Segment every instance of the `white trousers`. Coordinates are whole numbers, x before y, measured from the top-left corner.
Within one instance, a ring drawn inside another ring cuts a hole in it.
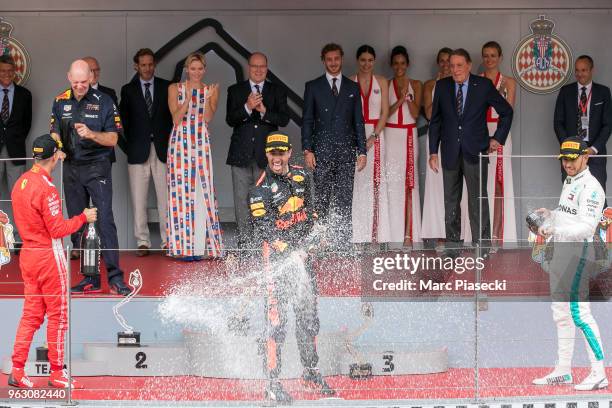
[[[137,246],[142,246],[151,247],[150,234],[148,226],[148,219],[147,215],[149,183],[150,179],[153,179],[156,195],[162,247],[166,242],[167,197],[167,169],[166,164],[160,161],[157,156],[154,145],[151,142],[150,154],[146,162],[141,164],[128,164],[128,170],[134,217],[134,234],[137,241]]]

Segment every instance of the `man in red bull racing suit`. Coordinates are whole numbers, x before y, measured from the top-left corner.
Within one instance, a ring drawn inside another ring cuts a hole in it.
[[[285,339],[287,316],[287,305],[291,299],[296,318],[296,336],[302,364],[304,368],[303,379],[306,385],[318,389],[321,394],[329,396],[335,393],[328,385],[317,369],[318,357],[315,338],[319,331],[319,321],[317,313],[316,282],[309,266],[305,249],[313,239],[313,225],[317,217],[311,207],[310,180],[307,173],[299,166],[289,166],[288,162],[291,155],[291,146],[287,135],[279,133],[271,133],[266,140],[266,153],[268,165],[251,191],[249,197],[249,206],[257,240],[263,243],[264,267],[267,275],[266,296],[266,319],[267,331],[265,335],[264,369],[270,381],[266,390],[266,398],[282,403],[290,403],[293,399],[282,387],[278,379],[281,368],[281,346]],[[305,261],[302,275],[307,274],[302,280],[298,268],[284,267],[286,263],[296,256]]]
[[[17,330],[12,358],[13,369],[8,381],[9,385],[21,388],[31,388],[35,385],[27,376],[24,370],[33,336],[47,316],[47,332],[48,354],[51,371],[48,383],[52,387],[67,388],[71,383],[64,368],[64,339],[68,324],[67,307],[68,280],[65,255],[62,246],[62,238],[76,231],[86,222],[95,222],[97,215],[96,208],[86,209],[80,214],[68,220],[63,218],[60,194],[52,182],[51,172],[63,155],[59,143],[49,135],[42,135],[33,142],[33,150],[35,163],[31,169],[22,175],[14,185],[11,196],[15,223],[24,242],[19,259],[20,268],[24,282],[24,292],[25,298],[22,317]],[[72,379],[73,388],[81,387]]]

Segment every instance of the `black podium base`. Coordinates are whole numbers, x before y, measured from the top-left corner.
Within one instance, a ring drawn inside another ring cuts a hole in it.
[[[117,347],[140,347],[140,332],[117,332]]]

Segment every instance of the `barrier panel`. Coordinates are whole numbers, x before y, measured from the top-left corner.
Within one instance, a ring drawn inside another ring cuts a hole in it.
[[[36,388],[24,389],[7,386],[16,334],[25,298],[34,299],[46,312],[45,295],[25,294],[19,263],[22,257],[45,258],[49,250],[9,250],[11,261],[1,267],[0,294],[3,328],[0,338],[0,403],[15,407],[42,401],[46,406],[76,403],[93,406],[139,403],[262,406],[270,386],[270,370],[277,366],[279,383],[297,404],[336,406],[445,406],[539,404],[551,408],[558,403],[570,408],[585,404],[590,408],[610,403],[610,390],[577,391],[573,388],[590,374],[589,349],[607,366],[608,339],[612,338],[609,267],[610,261],[606,243],[585,243],[580,240],[558,243],[530,238],[525,217],[537,208],[557,209],[563,183],[539,184],[537,174],[559,172],[556,156],[504,156],[514,170],[513,194],[491,191],[491,242],[463,226],[463,241],[453,244],[442,239],[423,242],[350,245],[350,251],[323,245],[316,247],[306,256],[298,250],[265,260],[260,248],[237,249],[233,225],[224,226],[226,252],[223,257],[188,262],[168,256],[166,251],[152,249],[148,256],[137,256],[137,249],[100,249],[118,252],[125,280],[136,294],[126,297],[110,294],[104,260],[100,260],[101,289],[85,294],[71,294],[69,288],[81,280],[81,264],[97,257],[90,249],[77,249],[79,257],[71,260],[72,248],[67,237],[62,248],[68,280],[63,290],[69,323],[65,344],[67,374],[84,387],[72,390],[46,387],[49,375],[48,349],[58,344],[46,338],[46,323],[36,332],[25,369]],[[536,385],[532,382],[551,373],[557,361],[557,330],[551,309],[552,301],[569,305],[556,311],[556,319],[578,329],[561,331],[566,360],[568,341],[578,337],[572,362],[573,384]],[[334,394],[322,392],[321,385],[304,381],[304,367],[315,366]],[[592,289],[592,294],[574,293],[577,270]],[[479,213],[484,212],[485,188],[478,192]],[[584,308],[589,300],[598,331]],[[606,238],[603,219],[597,236]],[[325,242],[333,241],[333,232],[327,229]],[[557,289],[565,284],[570,291],[559,295]],[[61,190],[61,177],[56,177],[57,188]],[[1,201],[7,211],[11,202]],[[560,209],[573,216],[571,208]]]

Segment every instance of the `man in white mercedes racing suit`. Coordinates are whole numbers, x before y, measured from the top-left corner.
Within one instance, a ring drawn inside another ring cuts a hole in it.
[[[564,182],[558,207],[553,212],[543,208],[536,210],[548,220],[538,230],[539,234],[547,238],[551,237],[554,243],[552,259],[549,264],[553,319],[557,325],[558,347],[558,360],[555,369],[545,377],[534,379],[533,384],[540,385],[569,384],[573,383],[571,367],[575,338],[576,326],[582,331],[591,364],[591,372],[581,383],[575,385],[575,390],[586,391],[606,388],[608,384],[604,367],[604,357],[599,328],[591,312],[588,299],[589,281],[589,270],[594,263],[593,236],[602,214],[606,194],[598,181],[590,172],[587,166],[588,157],[587,144],[579,138],[568,138],[562,143],[559,157],[568,176]]]

